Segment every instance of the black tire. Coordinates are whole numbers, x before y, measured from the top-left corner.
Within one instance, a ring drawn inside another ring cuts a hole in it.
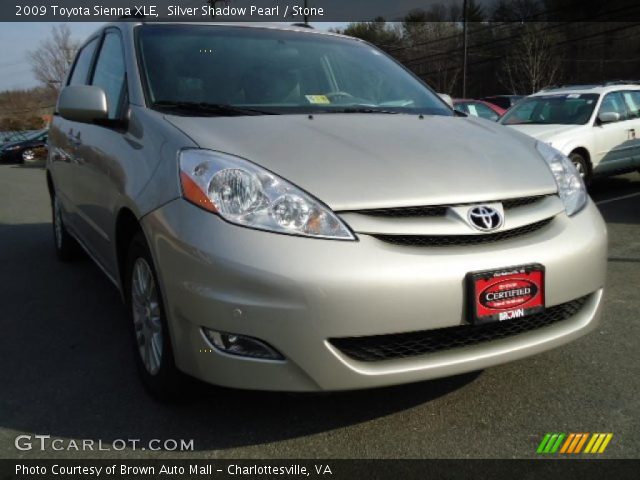
[[[190,399],[192,379],[176,368],[171,342],[170,333],[166,318],[162,293],[159,285],[157,273],[146,241],[143,234],[140,232],[134,236],[128,251],[124,287],[133,349],[137,369],[145,389],[156,399],[162,402],[174,403]],[[133,299],[136,294],[134,276],[138,262],[142,265],[148,266],[157,299],[157,311],[151,308],[146,309],[147,315],[138,316],[138,323],[136,323],[136,308],[140,307],[139,302]],[[157,313],[155,328],[160,327],[161,339],[156,345],[161,345],[157,370],[150,369],[145,363],[143,350],[147,344],[151,349],[153,341],[148,335],[155,335],[150,329],[151,320],[153,310]],[[144,326],[149,326],[149,331],[144,331]]]
[[[591,168],[588,160],[581,155],[580,153],[576,152],[572,152],[569,156],[570,159],[576,167],[581,175],[586,186],[591,183]]]
[[[52,202],[52,221],[54,246],[57,258],[63,262],[70,262],[78,258],[82,249],[77,242],[68,232],[64,224],[64,221],[62,217],[61,208],[57,197],[54,193],[51,200]]]

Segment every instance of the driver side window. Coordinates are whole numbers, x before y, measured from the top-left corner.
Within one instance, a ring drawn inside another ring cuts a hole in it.
[[[93,85],[102,87],[106,95],[108,105],[109,119],[119,118],[123,97],[125,94],[125,68],[122,44],[119,34],[112,32],[108,32],[105,36],[95,68],[92,83]]]

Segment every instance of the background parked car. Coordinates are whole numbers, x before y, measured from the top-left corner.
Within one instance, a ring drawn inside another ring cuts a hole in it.
[[[451,96],[445,93],[438,93],[439,97],[443,100],[452,108],[454,108],[454,106],[453,101]]]
[[[518,102],[525,97],[521,95],[497,95],[493,96],[483,97],[482,100],[493,104],[497,106],[506,110],[518,103]]]
[[[27,134],[32,132],[18,131],[4,131],[0,133],[0,148],[6,144],[12,142],[21,141],[27,139]]]
[[[453,99],[454,108],[457,110],[470,115],[493,121],[498,121],[501,116],[506,112],[506,110],[493,104],[481,100],[463,99]]]
[[[570,158],[587,183],[593,175],[611,175],[629,172],[640,168],[640,85],[620,82],[612,82],[602,85],[579,85],[549,88],[528,97],[520,102],[503,116],[500,122],[552,146]]]
[[[20,163],[33,161],[39,158],[45,158],[48,138],[48,130],[42,130],[29,134],[24,140],[20,140],[7,143],[2,146],[0,150],[0,162],[11,162]]]

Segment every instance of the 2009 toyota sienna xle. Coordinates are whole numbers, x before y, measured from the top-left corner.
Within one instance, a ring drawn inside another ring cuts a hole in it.
[[[47,179],[52,201],[55,246],[60,259],[67,261],[81,245],[120,289],[127,306],[138,367],[146,386],[159,397],[179,393],[184,379],[194,377],[221,386],[292,391],[338,390],[376,387],[452,375],[526,357],[568,342],[593,329],[598,320],[605,280],[606,228],[570,160],[552,147],[497,124],[454,113],[432,90],[391,58],[364,41],[302,28],[200,24],[121,23],[105,26],[82,46],[58,101],[57,114],[51,127]]]

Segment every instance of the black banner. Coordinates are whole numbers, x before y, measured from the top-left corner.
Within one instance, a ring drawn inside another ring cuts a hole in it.
[[[63,480],[70,479],[192,479],[215,478],[223,479],[252,478],[294,478],[419,480],[432,479],[462,480],[477,479],[500,480],[504,479],[533,480],[577,479],[584,480],[614,479],[619,480],[636,479],[640,461],[634,460],[539,460],[210,460],[10,460],[0,460],[0,480],[19,479]]]
[[[205,21],[228,22],[332,22],[371,21],[382,18],[388,21],[401,21],[408,13],[418,10],[427,11],[434,8],[442,8],[450,11],[449,19],[458,16],[462,19],[462,0],[231,0],[26,0],[3,0],[0,4],[0,22],[67,21],[97,22],[114,21],[124,18],[133,21],[186,21],[201,22]],[[527,2],[520,2],[520,6],[507,7],[502,20],[519,21],[640,21],[640,4],[634,0],[532,0]],[[476,0],[474,5],[486,11],[496,11],[499,0]]]

